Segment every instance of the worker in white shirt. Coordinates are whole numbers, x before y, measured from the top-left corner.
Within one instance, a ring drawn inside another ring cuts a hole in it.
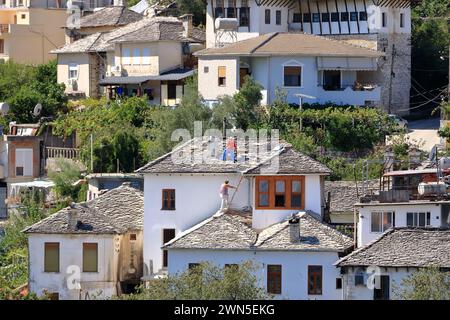
[[[221,205],[220,209],[221,211],[228,207],[229,203],[228,204],[229,195],[229,191],[228,191],[230,188],[235,189],[237,188],[231,185],[230,185],[228,180],[227,180],[221,185],[220,190]]]

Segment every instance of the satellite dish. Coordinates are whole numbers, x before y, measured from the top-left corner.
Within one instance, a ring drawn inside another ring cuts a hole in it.
[[[43,108],[42,104],[38,103],[35,107],[33,113],[34,116],[38,117],[41,113]]]
[[[5,102],[0,102],[0,113],[3,117],[4,116],[9,112],[10,106]]]

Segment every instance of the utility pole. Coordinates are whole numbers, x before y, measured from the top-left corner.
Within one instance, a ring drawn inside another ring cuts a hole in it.
[[[90,139],[90,159],[91,173],[93,173],[93,135],[91,132]]]
[[[389,115],[391,112],[392,94],[392,86],[394,74],[394,64],[396,53],[395,44],[392,45],[391,61],[390,76],[389,91],[388,110]]]

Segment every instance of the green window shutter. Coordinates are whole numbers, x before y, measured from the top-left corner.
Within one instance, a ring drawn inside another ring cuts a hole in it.
[[[98,270],[98,244],[96,243],[83,243],[83,272],[97,272]]]

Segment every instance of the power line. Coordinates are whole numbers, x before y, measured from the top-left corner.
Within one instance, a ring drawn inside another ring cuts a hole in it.
[[[398,110],[396,111],[405,111],[414,110],[422,107],[430,103],[433,103],[438,104],[435,100],[439,98],[443,93],[447,91],[448,90],[442,90],[437,96],[432,99],[417,106],[411,108]]]

